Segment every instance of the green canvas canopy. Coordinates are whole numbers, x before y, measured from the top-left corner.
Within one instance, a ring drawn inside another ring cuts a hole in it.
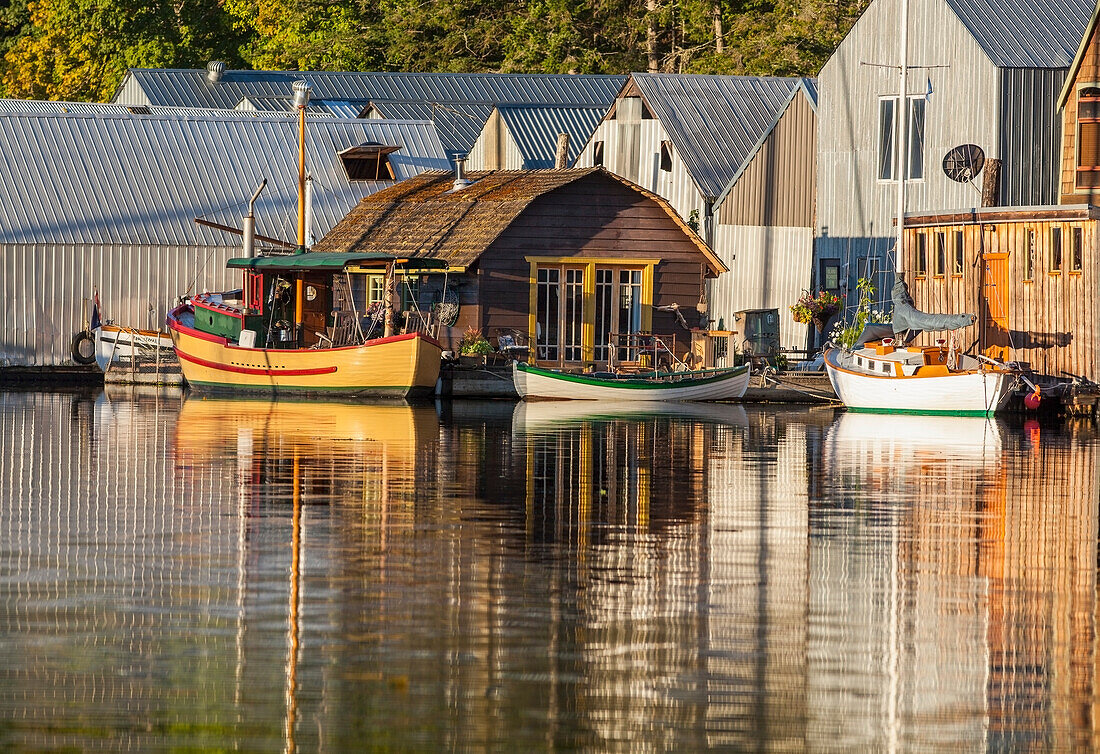
[[[232,258],[228,260],[226,267],[262,271],[302,271],[341,270],[350,266],[373,266],[382,267],[394,262],[401,266],[423,269],[443,268],[447,266],[446,262],[440,259],[399,257],[382,253],[340,252],[306,252],[281,256],[268,256]]]

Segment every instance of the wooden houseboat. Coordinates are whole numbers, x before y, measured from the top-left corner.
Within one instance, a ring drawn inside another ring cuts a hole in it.
[[[313,249],[330,253],[374,252],[449,261],[445,273],[419,276],[405,291],[420,310],[440,310],[439,303],[453,302],[459,307],[450,327],[438,330],[443,347],[458,350],[463,332],[472,329],[496,344],[507,337],[507,351],[541,366],[579,370],[644,360],[638,342],[651,350],[651,335],[661,338],[678,359],[684,359],[699,336],[706,280],[726,271],[724,265],[663,198],[601,168],[548,170],[471,172],[467,175],[431,172],[366,198]],[[720,358],[699,366],[724,366]]]

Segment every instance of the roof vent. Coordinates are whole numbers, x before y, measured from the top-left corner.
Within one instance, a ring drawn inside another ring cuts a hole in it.
[[[455,156],[454,160],[455,168],[455,178],[453,184],[452,191],[460,191],[472,185],[472,181],[468,180],[465,174],[465,156]]]
[[[226,68],[225,63],[218,61],[210,61],[206,67],[206,79],[212,84],[216,84],[220,82],[223,77]]]

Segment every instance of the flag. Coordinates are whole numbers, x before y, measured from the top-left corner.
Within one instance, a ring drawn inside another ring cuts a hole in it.
[[[933,92],[933,86],[930,77],[927,80],[927,87],[926,92],[924,97],[926,102],[930,102]]]
[[[102,326],[100,311],[100,303],[97,288],[94,292],[92,313],[91,314],[90,329],[94,330]]]

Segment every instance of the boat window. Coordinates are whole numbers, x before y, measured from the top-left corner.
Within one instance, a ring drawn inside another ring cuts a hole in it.
[[[1062,267],[1062,240],[1061,229],[1053,226],[1050,230],[1050,237],[1049,260],[1048,271],[1052,273],[1057,273],[1061,271]]]
[[[890,371],[890,364],[887,362],[881,363],[882,371],[885,373]]]
[[[1072,240],[1070,266],[1070,272],[1081,272],[1083,265],[1083,227],[1076,226],[1072,228]]]

